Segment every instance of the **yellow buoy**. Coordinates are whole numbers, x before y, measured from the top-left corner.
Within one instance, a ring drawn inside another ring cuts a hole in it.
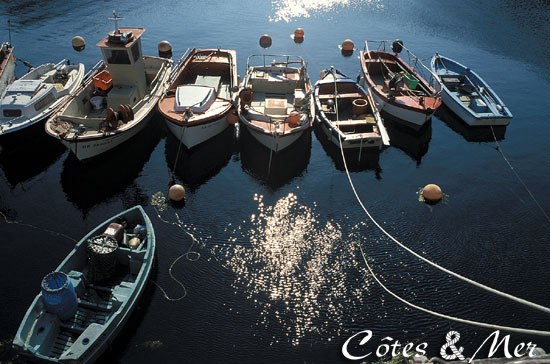
[[[421,193],[423,198],[428,202],[436,202],[442,199],[442,192],[441,188],[437,185],[433,184],[428,184],[423,188]]]
[[[85,49],[85,40],[80,36],[74,36],[72,40],[72,45],[75,50],[79,52]]]
[[[272,40],[270,36],[267,34],[265,34],[261,36],[259,42],[261,47],[265,48],[269,48],[272,44]]]
[[[169,191],[169,195],[170,199],[176,201],[180,201],[184,199],[185,197],[185,190],[183,186],[178,184],[175,184],[170,187]]]
[[[342,42],[341,47],[342,51],[347,51],[347,52],[355,50],[354,49],[354,44],[352,40],[348,39],[347,39]]]
[[[134,237],[129,240],[128,245],[130,248],[130,249],[134,250],[138,248],[141,243],[141,241],[138,237]]]

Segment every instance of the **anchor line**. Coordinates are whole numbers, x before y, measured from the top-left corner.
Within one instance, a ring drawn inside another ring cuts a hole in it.
[[[77,240],[65,234],[55,231],[43,228],[29,224],[16,221],[12,221],[8,219],[8,218],[4,213],[0,211],[0,215],[5,222],[5,223],[10,224],[15,224],[46,232],[55,235],[65,238],[72,241],[76,243],[78,242]]]
[[[406,246],[394,237],[388,232],[378,223],[367,209],[360,198],[356,190],[348,168],[344,153],[341,137],[339,136],[340,149],[343,162],[350,186],[358,203],[375,226],[394,242],[408,252],[424,262],[458,279],[482,289],[502,297],[546,313],[550,313],[550,308],[534,303],[490,287],[466,277],[452,271],[422,256]],[[393,296],[411,307],[436,316],[463,323],[490,328],[498,328],[507,331],[518,332],[536,335],[550,336],[550,332],[501,326],[463,319],[435,312],[413,304],[402,298],[385,287],[371,269],[365,256],[361,245],[359,244],[365,263],[378,284]],[[332,68],[333,76],[336,77],[334,68]]]
[[[491,129],[494,140],[496,145],[496,149],[501,155],[505,161],[519,181],[523,186],[537,206],[549,223],[550,225],[550,218],[533,194],[521,177],[512,165],[509,160],[503,152],[494,132],[493,126],[491,125]]]

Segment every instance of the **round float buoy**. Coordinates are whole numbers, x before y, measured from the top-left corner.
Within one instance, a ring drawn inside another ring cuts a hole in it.
[[[396,39],[392,44],[392,49],[396,54],[401,52],[403,48],[403,43],[400,39]]]
[[[264,48],[269,48],[272,44],[272,40],[270,36],[267,34],[265,34],[261,36],[259,42],[260,46]]]
[[[355,50],[354,49],[354,44],[352,40],[348,39],[345,39],[341,45],[342,52],[343,51],[347,51],[347,52]]]
[[[229,124],[234,125],[238,123],[239,118],[237,114],[237,111],[231,111],[227,116],[227,118],[226,119]]]
[[[294,37],[297,38],[303,38],[304,36],[304,30],[301,28],[297,28],[294,32]]]
[[[158,43],[158,51],[159,57],[164,58],[171,58],[172,56],[172,46],[168,41],[164,40]]]
[[[244,90],[243,88],[239,94],[239,97],[242,105],[250,105],[252,102],[254,98],[253,91],[249,88],[245,88]]]
[[[169,189],[169,195],[170,199],[176,201],[180,201],[184,199],[185,197],[185,190],[183,186],[178,184],[173,184]]]
[[[85,49],[85,40],[80,36],[75,36],[74,38],[73,36],[72,43],[73,49],[79,52]]]
[[[421,193],[426,202],[430,202],[433,203],[437,202],[442,199],[442,192],[441,188],[437,185],[433,184],[428,184],[423,188]]]
[[[292,126],[299,126],[300,124],[300,113],[297,111],[292,111],[287,118],[288,123]]]
[[[130,248],[130,249],[134,250],[138,248],[141,243],[141,241],[138,237],[134,237],[129,240],[128,245]]]

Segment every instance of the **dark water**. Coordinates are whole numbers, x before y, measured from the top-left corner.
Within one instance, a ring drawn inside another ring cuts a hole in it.
[[[212,363],[323,363],[346,362],[340,353],[343,342],[358,330],[371,329],[375,335],[363,353],[374,351],[382,338],[388,336],[403,342],[428,342],[428,355],[437,355],[448,330],[459,330],[466,355],[472,355],[491,331],[434,318],[406,307],[379,288],[367,272],[357,244],[362,245],[375,271],[390,289],[414,303],[449,315],[498,324],[543,330],[549,328],[550,317],[490,295],[426,266],[394,245],[368,220],[352,194],[339,153],[316,131],[304,136],[297,144],[274,160],[268,175],[269,154],[242,130],[237,140],[229,131],[195,150],[181,152],[174,174],[188,191],[185,205],[158,212],[168,221],[176,222],[175,211],[180,215],[185,231],[160,221],[151,202],[152,195],[167,188],[178,148],[177,141],[167,133],[162,118],[154,115],[146,132],[121,148],[92,163],[81,165],[53,140],[42,138],[0,158],[0,211],[10,219],[78,239],[109,216],[136,204],[143,204],[155,226],[158,245],[156,267],[152,278],[176,299],[184,293],[167,271],[174,260],[191,248],[193,252],[173,266],[173,274],[184,283],[188,295],[178,302],[170,302],[150,283],[133,317],[100,362],[140,363],[159,362]],[[242,1],[74,2],[52,1],[2,1],[2,38],[7,38],[7,19],[12,19],[12,38],[17,56],[35,65],[67,57],[90,68],[101,56],[94,44],[113,26],[106,19],[114,8],[127,19],[120,24],[148,28],[143,38],[144,54],[155,54],[158,41],[168,39],[180,55],[187,47],[220,47],[238,50],[238,71],[243,76],[247,55],[262,52],[257,39],[265,32],[273,37],[272,53],[300,54],[308,61],[310,77],[315,81],[321,69],[333,65],[352,76],[359,74],[357,57],[343,58],[336,45],[350,37],[360,49],[363,39],[400,39],[422,59],[437,51],[470,66],[483,76],[506,103],[515,116],[507,130],[498,130],[501,148],[546,211],[550,211],[547,107],[550,91],[548,38],[550,10],[547,2],[507,1],[498,2],[380,1]],[[377,155],[349,156],[351,175],[361,199],[385,229],[412,248],[448,268],[493,287],[547,306],[550,275],[548,268],[550,225],[502,158],[487,132],[473,133],[442,110],[422,134],[414,136],[398,128],[389,128],[394,145]],[[0,341],[11,340],[44,275],[54,269],[75,243],[70,240],[40,229],[0,221]],[[444,202],[430,208],[417,200],[417,190],[426,183],[438,183],[447,195]],[[512,334],[512,342],[531,341],[550,350],[550,339]],[[87,39],[86,51],[76,54],[69,43],[74,34]],[[289,36],[297,26],[305,29],[305,41],[297,46]],[[26,71],[20,64],[18,75]]]

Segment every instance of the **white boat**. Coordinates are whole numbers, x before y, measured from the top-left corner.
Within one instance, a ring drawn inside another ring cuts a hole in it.
[[[142,28],[119,28],[115,23],[115,29],[96,45],[101,48],[104,61],[85,82],[83,86],[62,105],[46,123],[46,131],[49,135],[58,139],[81,160],[93,157],[105,152],[127,141],[143,129],[151,112],[168,87],[173,60],[142,55],[141,38],[146,29]]]
[[[332,68],[331,70],[323,70],[321,79],[315,83],[314,96],[317,110],[316,117],[322,130],[333,143],[339,147],[341,142],[343,149],[358,148],[378,148],[383,145],[389,145],[389,138],[381,117],[371,94],[365,90],[355,81],[346,76],[339,71]]]
[[[238,113],[240,121],[244,124],[252,136],[265,146],[275,152],[283,150],[294,142],[307,130],[311,127],[315,117],[315,110],[311,85],[304,60],[300,56],[278,55],[253,55],[248,58],[246,74],[243,83],[243,88],[239,94],[239,104]]]
[[[14,349],[28,359],[45,363],[61,363],[72,364],[93,363],[109,346],[128,320],[144,290],[151,273],[156,245],[154,230],[150,220],[141,206],[135,206],[105,221],[80,240],[55,271],[47,275],[42,282],[42,292],[37,295],[27,311],[13,341]]]
[[[505,126],[509,124],[512,114],[495,92],[491,88],[481,77],[467,67],[449,58],[436,54],[432,57],[431,64],[432,71],[438,76],[438,82],[435,87],[442,90],[442,102],[460,118],[470,126]]]
[[[234,94],[238,89],[236,61],[236,52],[232,50],[210,49],[194,49],[175,67],[173,80],[167,95],[160,100],[158,104],[159,111],[163,116],[170,131],[189,149],[219,134],[229,126],[227,116],[233,109],[235,98]]]
[[[3,42],[0,48],[0,97],[2,97],[4,92],[9,84],[10,84],[14,81],[16,76],[15,71],[15,58],[13,55],[13,46],[7,42]]]
[[[85,73],[83,64],[71,65],[69,61],[65,59],[56,64],[48,63],[32,69],[26,74],[9,85],[6,89],[0,103],[0,141],[9,134],[13,134],[40,122],[52,114],[82,83]]]

